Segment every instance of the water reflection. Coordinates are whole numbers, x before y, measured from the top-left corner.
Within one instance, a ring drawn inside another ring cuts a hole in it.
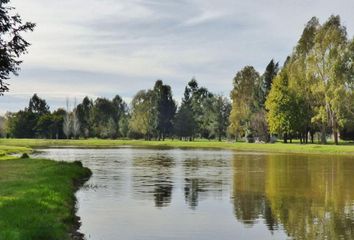
[[[233,168],[234,168],[233,200],[236,218],[251,227],[258,220],[263,219],[272,232],[281,225],[288,235],[295,239],[354,239],[353,231],[354,227],[354,189],[352,185],[354,178],[354,163],[352,158],[344,157],[303,156],[298,155],[262,155],[247,160],[247,156],[235,156]]]
[[[184,177],[184,193],[186,202],[192,210],[195,210],[199,202],[209,197],[218,198],[223,198],[223,192],[229,184],[229,180],[230,162],[225,161],[225,156],[222,157],[218,156],[214,156],[214,159],[192,158],[188,158],[183,161]]]
[[[133,157],[132,164],[132,173],[133,191],[136,198],[141,199],[154,199],[155,207],[164,207],[168,206],[171,202],[173,186],[172,176],[175,165],[174,159],[167,155],[153,154],[147,157],[139,155]]]
[[[126,148],[103,150],[65,149],[54,149],[46,150],[38,156],[62,160],[80,160],[93,170],[93,176],[84,188],[78,193],[79,211],[83,223],[81,231],[90,239],[142,239],[146,240],[171,239],[293,239],[354,239],[354,158],[343,157],[271,154],[234,153],[229,151],[134,149]]]

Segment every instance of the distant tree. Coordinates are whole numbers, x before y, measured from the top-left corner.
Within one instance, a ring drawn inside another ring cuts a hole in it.
[[[199,87],[198,82],[193,78],[187,85],[185,89],[183,101],[186,105],[185,107],[189,108],[192,112],[194,120],[195,126],[194,134],[200,137],[208,138],[212,135],[210,131],[212,122],[212,106],[214,95],[205,88],[203,87]]]
[[[273,59],[272,59],[269,64],[268,64],[264,73],[262,77],[263,79],[263,84],[264,98],[266,98],[268,95],[271,88],[274,77],[276,76],[279,70],[279,63],[275,63]],[[265,101],[265,99],[263,100]]]
[[[67,100],[66,98],[66,113],[64,117],[63,127],[63,131],[67,139],[69,139],[72,133],[72,119],[70,111],[69,102],[68,98]]]
[[[144,136],[147,140],[151,140],[151,139],[156,133],[157,125],[157,121],[156,119],[157,115],[157,111],[155,93],[151,90],[146,91],[141,89],[134,97],[132,101],[131,114],[130,124],[129,124],[131,131]]]
[[[34,30],[35,24],[30,22],[23,23],[20,15],[13,13],[15,7],[8,6],[10,0],[1,0],[0,5],[0,36],[1,34],[0,43],[0,95],[9,90],[7,81],[11,73],[17,76],[19,69],[19,65],[23,62],[19,59],[22,54],[26,53],[28,48],[30,44],[21,36],[22,33]]]
[[[113,118],[111,118],[107,120],[109,121],[104,122],[103,124],[99,126],[100,128],[100,137],[105,138],[115,138],[117,133],[116,124]]]
[[[88,137],[93,134],[92,131],[92,116],[93,104],[92,100],[87,97],[85,97],[82,102],[76,108],[76,114],[78,119],[80,123],[80,131],[83,137],[87,138]]]
[[[117,117],[117,110],[116,108],[110,100],[106,98],[97,98],[94,103],[92,111],[92,122],[94,129],[94,134],[98,137],[102,137],[107,138],[106,134],[103,132],[103,129],[106,129],[110,120],[111,119],[115,120]],[[118,127],[116,123],[115,124],[114,130],[115,132],[114,137],[117,137]]]
[[[4,116],[0,116],[0,137],[5,137],[6,135],[7,125],[6,127],[7,120]]]
[[[262,95],[261,90],[262,92],[261,79],[259,73],[251,66],[246,66],[240,71],[236,74],[233,83],[234,87],[231,93],[232,105],[232,109],[230,115],[230,122],[229,131],[234,137],[241,136],[253,135],[253,131],[251,127],[252,114],[256,112],[261,109]]]
[[[229,124],[229,118],[231,110],[231,104],[228,99],[222,96],[217,96],[214,98],[213,107],[213,111],[211,127],[211,132],[219,139],[217,140],[221,141],[223,136],[224,138],[227,134],[227,128]]]
[[[49,139],[54,138],[55,135],[54,122],[53,116],[49,113],[46,114],[42,115],[41,115],[36,122],[35,130],[36,132],[36,137]]]
[[[174,129],[176,136],[180,138],[180,139],[184,138],[187,139],[192,140],[194,136],[196,127],[196,123],[191,108],[187,105],[189,104],[183,103],[185,104],[182,104],[177,113],[175,118],[174,125]]]
[[[115,125],[116,132],[115,137],[127,136],[127,131],[125,131],[127,126],[125,121],[127,120],[128,108],[128,107],[125,101],[118,95],[117,95],[113,98],[112,102],[114,109],[114,113],[112,117],[114,121]],[[125,135],[122,135],[121,129],[122,130]],[[121,124],[125,125],[123,126],[119,125]]]
[[[130,116],[127,114],[126,113],[123,117],[122,115],[119,121],[119,133],[120,137],[124,137],[124,138],[128,137],[129,129],[129,124]]]
[[[36,94],[35,93],[31,99],[30,98],[29,104],[28,111],[32,112],[39,116],[50,113],[49,112],[49,107],[47,104],[46,100],[42,99]]]
[[[63,131],[64,121],[65,115],[66,117],[66,112],[64,109],[60,108],[58,109],[52,113],[52,117],[53,125],[52,123],[53,138],[58,139],[64,139],[65,137],[65,135]]]
[[[80,121],[79,121],[76,108],[75,108],[72,113],[71,118],[72,116],[72,133],[74,138],[78,138],[80,135]]]
[[[20,138],[33,138],[35,135],[35,127],[37,123],[37,117],[33,112],[26,110],[22,110],[16,113],[8,114],[8,132],[11,137]]]
[[[174,100],[173,99],[172,94],[171,87],[167,85],[164,85],[162,81],[158,80],[155,84],[153,91],[154,91],[156,100],[157,122],[157,131],[159,141],[160,139],[164,140],[166,136],[172,132],[172,127],[173,129],[172,122],[173,121],[176,111],[176,105]]]

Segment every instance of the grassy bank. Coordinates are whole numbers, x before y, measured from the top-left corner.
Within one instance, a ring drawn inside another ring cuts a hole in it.
[[[311,144],[301,144],[297,143],[289,144],[280,143],[270,144],[256,144],[228,142],[206,141],[198,141],[190,142],[174,140],[160,141],[127,140],[102,140],[98,139],[78,140],[52,140],[30,139],[0,139],[0,145],[14,146],[18,146],[30,148],[49,147],[67,147],[98,148],[129,146],[144,147],[165,147],[188,148],[203,148],[226,149],[241,151],[273,152],[278,153],[305,153],[328,154],[347,154],[354,155],[354,145],[344,144],[338,146],[331,144],[327,145]]]
[[[6,160],[0,161],[0,240],[46,240],[50,239],[55,240],[61,240],[70,239],[70,233],[74,232],[76,223],[74,208],[75,204],[74,193],[79,185],[91,174],[89,170],[81,166],[77,163],[70,163],[56,162],[47,160],[29,159],[17,159],[13,160]],[[8,151],[4,146],[4,151]]]

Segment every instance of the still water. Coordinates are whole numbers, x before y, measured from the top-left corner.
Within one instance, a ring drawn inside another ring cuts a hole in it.
[[[222,150],[190,150],[172,149],[168,150],[129,148],[117,149],[44,149],[39,152],[38,157],[69,161],[79,160],[93,171],[93,176],[77,194],[78,202],[78,214],[82,221],[81,232],[85,234],[87,239],[100,240],[212,240],[259,239],[354,239],[354,158],[308,155],[299,155],[240,153]]]

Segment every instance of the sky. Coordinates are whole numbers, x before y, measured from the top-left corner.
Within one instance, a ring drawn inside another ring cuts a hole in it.
[[[11,4],[25,21],[33,21],[38,25],[33,33],[25,34],[25,38],[32,44],[27,55],[22,57],[23,62],[19,77],[12,76],[9,81],[11,91],[0,98],[0,114],[10,111],[16,111],[27,106],[30,97],[35,93],[46,99],[52,110],[65,106],[66,99],[81,101],[84,96],[113,98],[117,93],[129,102],[138,90],[152,88],[156,80],[160,79],[172,87],[175,98],[179,102],[188,81],[195,77],[201,86],[205,86],[214,93],[228,95],[232,88],[232,80],[236,73],[246,65],[253,65],[261,74],[272,58],[282,63],[291,52],[299,38],[306,23],[315,15],[323,22],[332,14],[341,16],[343,25],[347,27],[349,39],[353,37],[354,29],[354,0],[177,0],[62,0],[58,1],[38,0],[12,0]]]

